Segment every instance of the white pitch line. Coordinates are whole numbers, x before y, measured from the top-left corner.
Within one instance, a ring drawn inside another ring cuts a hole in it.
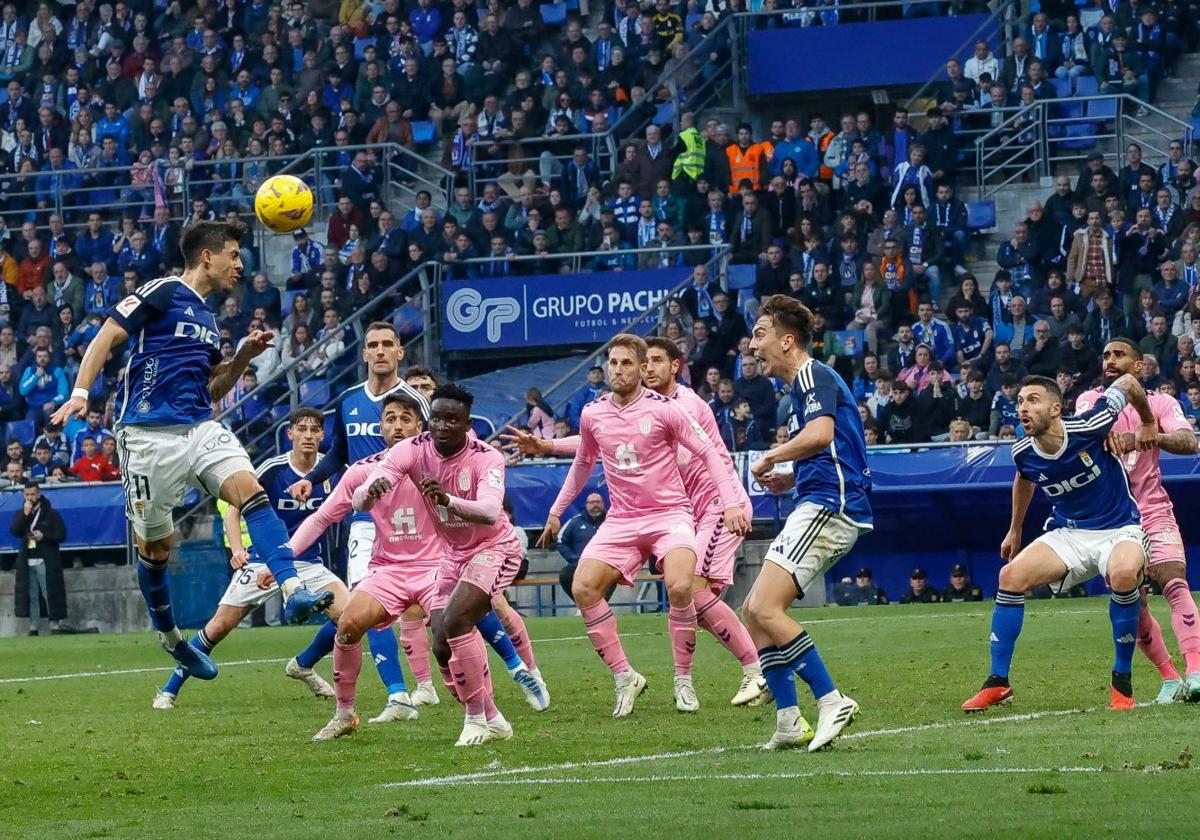
[[[1111,772],[1104,767],[1064,766],[1060,767],[963,768],[911,768],[895,770],[871,770],[851,771],[834,769],[795,772],[698,774],[600,777],[546,777],[523,779],[492,779],[470,781],[471,785],[575,785],[603,783],[627,783],[791,780],[817,778],[908,777],[992,775],[1093,774]],[[433,786],[431,782],[418,786]]]
[[[608,759],[571,762],[466,773],[399,782],[385,783],[382,787],[422,787],[483,782],[506,777],[539,774],[557,771],[599,768],[678,759],[699,756],[762,749],[761,744],[712,747],[647,755],[625,756]],[[988,726],[1004,723],[1030,721],[1044,718],[1074,715],[1100,711],[1104,707],[1092,707],[1061,710],[1046,710],[995,717],[939,722],[903,727],[862,731],[843,735],[841,739],[859,739],[970,726]]]
[[[166,664],[162,666],[101,671],[80,672],[74,673],[19,677],[0,678],[0,684],[30,683],[35,682],[141,674],[171,670],[173,666]],[[218,661],[218,668],[238,666],[287,663],[290,658],[270,658],[266,659],[250,659],[230,661]],[[577,641],[586,641],[588,636],[581,636],[533,639],[537,644]],[[659,633],[642,632],[623,634],[623,637],[652,636],[663,635]],[[364,650],[364,659],[369,657]]]

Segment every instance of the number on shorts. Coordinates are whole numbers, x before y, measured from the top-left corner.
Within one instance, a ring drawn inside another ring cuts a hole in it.
[[[622,443],[617,446],[616,453],[617,468],[624,471],[632,471],[638,469],[638,459],[635,447],[632,443]]]
[[[150,501],[151,497],[148,476],[133,474],[127,474],[128,482],[127,493],[136,499],[142,501]]]
[[[239,571],[238,580],[239,585],[246,586],[251,585],[254,580],[254,577],[249,567],[245,566]]]

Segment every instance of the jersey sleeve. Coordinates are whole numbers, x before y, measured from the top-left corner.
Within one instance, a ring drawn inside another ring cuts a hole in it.
[[[156,285],[152,284],[148,292],[143,289],[134,291],[108,309],[105,315],[113,320],[128,333],[132,334],[141,330],[148,319],[164,314],[169,308],[175,289],[175,282],[163,282]]]
[[[1072,418],[1079,422],[1071,425],[1070,432],[1087,438],[1104,438],[1113,426],[1127,403],[1126,394],[1121,390],[1110,386],[1095,402],[1091,409]]]
[[[574,435],[564,438],[557,438],[550,441],[553,456],[564,457],[574,457],[578,449],[580,439],[579,435]]]
[[[703,459],[711,477],[716,484],[721,499],[727,501],[734,500],[737,496],[732,470],[727,469],[711,438],[702,427],[699,422],[688,417],[682,409],[672,404],[667,406],[666,421],[677,443],[695,456]]]
[[[1182,430],[1193,431],[1189,423],[1181,405],[1177,400],[1169,396],[1161,395],[1156,395],[1151,400],[1151,407],[1162,433],[1169,434]]]
[[[449,495],[448,509],[466,520],[483,524],[494,524],[502,512],[502,505],[505,488],[504,476],[505,472],[503,457],[491,449],[478,463],[474,471],[475,499],[467,499]]]
[[[560,517],[583,489],[592,472],[600,450],[591,429],[590,417],[586,412],[581,419],[580,425],[579,442],[570,470],[549,512],[553,516]]]
[[[807,375],[802,374],[798,379],[799,386],[796,400],[806,424],[819,417],[835,417],[837,405],[838,389],[831,373],[823,367],[812,365]]]
[[[367,491],[369,487],[381,478],[386,479],[394,486],[407,478],[413,464],[417,444],[414,439],[407,439],[391,447],[384,458],[379,462],[353,494],[353,508],[360,511],[365,509]]]
[[[330,526],[342,520],[352,507],[353,494],[361,481],[369,471],[369,465],[358,464],[350,468],[336,486],[334,492],[312,513],[303,520],[289,542],[294,554],[299,555],[309,548]]]

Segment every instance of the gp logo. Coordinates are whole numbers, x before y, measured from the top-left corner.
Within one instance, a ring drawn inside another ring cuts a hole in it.
[[[447,320],[457,330],[464,333],[473,332],[486,323],[486,335],[489,342],[500,342],[502,326],[517,321],[521,313],[520,303],[515,298],[509,297],[483,298],[477,290],[469,288],[463,288],[452,294],[446,304]]]

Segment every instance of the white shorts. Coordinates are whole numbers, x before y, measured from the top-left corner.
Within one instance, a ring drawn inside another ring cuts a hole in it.
[[[243,471],[254,472],[251,462],[237,437],[218,423],[210,420],[191,426],[125,426],[117,428],[116,437],[126,498],[126,514],[139,538],[150,541],[166,538],[173,532],[173,510],[182,503],[187,485],[192,485],[216,497],[222,484],[233,475]]]
[[[803,502],[791,513],[765,555],[765,560],[775,563],[792,575],[800,598],[808,587],[850,551],[858,539],[860,529],[846,516],[810,502]]]
[[[376,529],[373,519],[363,521],[352,521],[349,527],[349,535],[347,557],[347,583],[352,588],[369,574],[369,566],[376,534]]]
[[[242,608],[253,608],[265,603],[280,591],[279,585],[275,585],[265,590],[258,588],[257,581],[259,572],[266,570],[267,566],[261,563],[251,563],[236,571],[220,601],[220,605]],[[322,564],[298,562],[296,568],[301,583],[310,591],[315,592],[329,587],[340,582],[339,578]]]
[[[1049,547],[1066,566],[1066,574],[1060,583],[1050,585],[1056,594],[1062,594],[1078,584],[1099,576],[1107,578],[1108,561],[1115,546],[1122,542],[1132,542],[1141,546],[1145,558],[1150,554],[1149,542],[1141,525],[1129,525],[1118,529],[1090,530],[1063,528],[1048,531],[1034,541]]]

